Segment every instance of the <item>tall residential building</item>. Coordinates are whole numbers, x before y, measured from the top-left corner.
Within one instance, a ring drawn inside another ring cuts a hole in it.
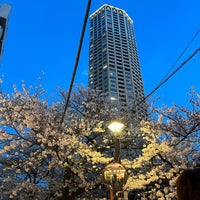
[[[9,17],[11,10],[11,5],[3,3],[1,4],[0,5],[0,58],[2,57],[3,51],[4,42],[6,35],[7,29],[7,25]]]
[[[89,88],[97,89],[107,94],[113,100],[117,100],[126,106],[127,105],[131,106],[140,119],[147,116],[147,108],[143,98],[145,98],[143,84],[140,67],[133,27],[133,21],[124,10],[105,4],[93,13],[90,17],[90,42],[89,65]]]

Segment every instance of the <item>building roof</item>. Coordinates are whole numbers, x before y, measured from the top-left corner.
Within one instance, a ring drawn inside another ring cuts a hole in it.
[[[92,18],[96,15],[102,10],[106,7],[108,7],[112,9],[116,9],[114,10],[119,11],[121,12],[129,19],[132,24],[134,22],[132,20],[126,12],[125,10],[119,8],[106,4],[103,5],[98,9],[90,15],[90,18]]]

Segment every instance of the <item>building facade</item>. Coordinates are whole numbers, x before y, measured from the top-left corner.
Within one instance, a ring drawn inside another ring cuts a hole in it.
[[[11,10],[11,5],[3,3],[1,4],[0,5],[0,59],[1,59],[3,52],[4,41],[6,36],[7,30],[7,26],[9,17]]]
[[[138,55],[134,33],[132,20],[124,10],[105,4],[93,13],[90,17],[90,31],[89,64],[89,88],[98,89],[109,96],[111,100],[116,100],[125,106],[130,105],[139,117],[147,116],[147,109],[145,101],[144,90]]]

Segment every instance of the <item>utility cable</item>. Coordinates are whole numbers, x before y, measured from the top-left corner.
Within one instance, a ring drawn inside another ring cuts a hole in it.
[[[195,52],[191,54],[193,55],[191,55],[183,62],[182,63],[179,67],[175,68],[177,69],[175,70],[167,77],[156,87],[155,88],[155,89],[150,92],[145,98],[146,99],[150,96],[156,91],[165,83],[176,73],[191,59],[200,51],[200,48],[199,48],[195,51],[193,51]]]
[[[199,33],[200,31],[200,30],[199,28],[187,45],[183,50],[182,52],[171,67],[170,68],[167,73],[164,77],[159,83],[147,96],[142,99],[144,100],[142,100],[134,106],[135,108],[140,105],[140,104],[144,102],[155,92],[166,82],[178,71],[184,66],[182,65],[185,65],[197,52],[198,54],[199,49],[198,49],[187,59],[171,74],[169,76],[169,74],[177,63],[181,58],[186,51],[189,47],[191,44],[195,39]]]
[[[134,106],[135,108],[139,106],[140,104],[144,102],[154,93],[164,84],[174,75],[190,60],[200,51],[200,48],[199,48],[193,52],[183,63],[182,61],[182,64],[178,67],[167,77],[156,87],[142,100]]]
[[[89,14],[91,4],[91,0],[88,0],[87,6],[85,14],[84,21],[83,25],[80,39],[77,53],[76,60],[74,67],[74,68],[71,81],[69,89],[67,96],[67,97],[64,109],[61,120],[61,124],[63,123],[65,116],[66,115],[69,103],[72,90],[73,86],[76,73],[78,66],[81,50],[83,42],[84,35],[87,23],[87,21]]]
[[[183,50],[174,63],[170,68],[167,73],[163,78],[158,85],[162,84],[162,83],[170,73],[175,66],[178,62],[189,47],[191,44],[195,39],[199,33],[200,31],[200,29],[198,29],[192,38],[187,45]]]

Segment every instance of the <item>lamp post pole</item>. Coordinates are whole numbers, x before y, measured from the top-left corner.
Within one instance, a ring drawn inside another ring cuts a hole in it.
[[[108,127],[114,134],[114,138],[115,152],[115,162],[120,163],[120,153],[121,149],[120,145],[120,141],[118,137],[118,135],[124,127],[124,123],[123,125],[122,123],[117,121],[113,121],[113,123],[112,121]],[[114,200],[114,194],[113,189],[114,188],[110,187],[110,200]]]
[[[120,153],[121,149],[120,145],[120,141],[115,135],[114,137],[115,151],[115,161],[118,163],[120,163]]]
[[[114,200],[114,195],[113,188],[111,186],[109,190],[110,196],[110,200]]]

